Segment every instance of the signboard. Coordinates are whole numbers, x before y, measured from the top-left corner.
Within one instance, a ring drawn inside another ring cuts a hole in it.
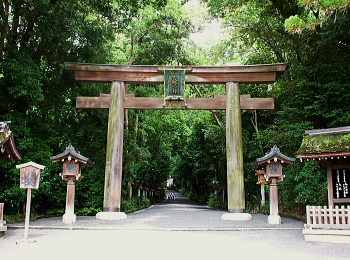
[[[185,91],[185,70],[166,70],[164,71],[165,75],[165,99],[168,100],[182,100],[184,99]]]
[[[68,174],[77,174],[76,170],[77,166],[77,162],[76,164],[73,160],[73,162],[67,163],[65,163],[65,173]]]
[[[40,165],[33,162],[30,162],[19,165],[16,165],[16,168],[20,169],[20,188],[29,189],[38,189],[39,185],[40,174],[40,170],[45,168],[45,166]]]
[[[30,166],[28,167],[27,167],[20,169],[20,188],[31,189],[38,189],[39,185],[40,173],[40,169]]]
[[[346,168],[348,169],[332,169],[333,189],[334,199],[350,199],[349,189],[350,175],[350,168]]]

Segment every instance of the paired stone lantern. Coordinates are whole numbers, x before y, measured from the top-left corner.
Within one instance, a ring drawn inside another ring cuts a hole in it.
[[[258,178],[258,180],[256,184],[260,185],[261,197],[261,206],[264,206],[266,201],[265,198],[265,185],[268,184],[268,183],[265,178],[265,170],[256,170],[255,176],[259,177]]]
[[[257,159],[253,164],[257,167],[265,167],[265,172],[264,170],[265,175],[263,177],[260,173],[260,184],[262,183],[266,184],[266,183],[270,184],[269,201],[270,199],[270,214],[268,218],[268,223],[270,224],[281,225],[281,219],[278,213],[278,191],[277,184],[283,180],[285,176],[282,173],[282,165],[292,164],[296,160],[286,156],[282,154],[277,146],[274,146],[265,156]]]
[[[89,158],[82,156],[78,150],[77,150],[70,144],[63,153],[55,156],[49,157],[53,162],[58,163],[63,165],[63,171],[60,175],[64,181],[67,181],[67,187],[66,204],[65,213],[63,216],[62,222],[65,224],[72,224],[76,222],[76,216],[74,213],[75,186],[75,182],[79,182],[83,177],[81,174],[81,167],[83,164],[88,165],[92,165],[93,163]]]

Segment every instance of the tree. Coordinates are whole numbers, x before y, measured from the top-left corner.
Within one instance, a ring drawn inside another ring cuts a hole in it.
[[[348,10],[350,6],[350,1],[346,0],[339,0],[335,1],[329,0],[314,1],[306,0],[299,0],[298,3],[305,8],[305,11],[299,15],[299,14],[294,15],[289,17],[285,22],[285,29],[291,33],[299,33],[305,30],[315,30],[316,27],[321,26],[330,19],[331,21],[333,18],[335,23],[337,18],[337,17]]]
[[[61,170],[49,161],[49,156],[62,152],[70,142],[94,162],[96,168],[86,169],[84,182],[77,185],[77,192],[81,187],[88,194],[99,197],[103,196],[103,172],[105,157],[104,147],[107,125],[108,111],[76,110],[75,105],[76,96],[97,96],[100,92],[108,93],[109,87],[104,85],[85,86],[74,81],[73,77],[66,72],[63,62],[72,62],[108,63],[116,59],[114,50],[116,33],[128,27],[133,16],[141,7],[138,2],[120,1],[89,1],[88,5],[83,1],[44,1],[40,0],[26,1],[17,1],[5,0],[0,3],[0,99],[1,103],[0,120],[12,121],[11,130],[15,133],[17,147],[23,157],[23,161],[34,161],[46,166],[42,176],[42,189],[33,194],[33,205],[42,212],[64,206],[65,188],[58,175]],[[21,207],[22,191],[17,188],[17,172],[9,169],[9,164],[0,164],[0,177],[8,180],[7,185],[1,186],[1,198],[8,207]],[[76,194],[81,207],[99,199],[93,199],[89,196]],[[162,7],[167,1],[147,1],[147,5]]]

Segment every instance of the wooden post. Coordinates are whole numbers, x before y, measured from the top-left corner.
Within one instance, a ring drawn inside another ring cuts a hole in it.
[[[103,210],[109,212],[120,212],[121,198],[122,165],[123,145],[124,114],[123,102],[123,98],[125,91],[125,84],[121,81],[115,81],[111,83],[111,103],[109,111],[108,131],[107,138],[106,166],[105,171],[105,182],[104,197]]]
[[[228,207],[228,213],[243,213],[245,210],[244,178],[243,165],[243,156],[242,131],[240,101],[239,84],[238,82],[228,82],[226,85],[226,138],[227,160],[227,185]]]
[[[74,213],[74,209],[75,189],[75,183],[73,180],[74,177],[70,177],[68,181],[67,180],[67,185],[66,204],[65,213],[63,216],[62,222],[65,224],[72,224],[76,222],[76,216]]]
[[[277,182],[278,178],[271,178],[270,189],[269,193],[270,207],[270,214],[268,217],[268,224],[279,225],[281,224],[281,218],[278,213],[278,191]]]
[[[7,230],[7,226],[3,225],[6,224],[6,221],[3,220],[4,204],[5,203],[0,203],[0,237],[1,237],[3,233]]]
[[[30,215],[31,199],[31,189],[29,188],[27,189],[27,193],[26,210],[25,223],[24,240],[28,240],[29,228]]]
[[[278,194],[277,179],[275,178],[271,178],[270,189],[269,195],[270,205],[270,215],[278,215]]]
[[[261,186],[261,206],[264,206],[266,202],[265,197],[265,186],[263,183]]]
[[[333,186],[332,169],[332,164],[331,162],[327,162],[326,164],[327,170],[327,174],[328,192],[328,206],[329,208],[333,208],[334,206],[333,197],[334,199]]]
[[[5,221],[3,221],[3,217],[4,203],[0,203],[0,226],[4,226],[2,225],[5,224]]]

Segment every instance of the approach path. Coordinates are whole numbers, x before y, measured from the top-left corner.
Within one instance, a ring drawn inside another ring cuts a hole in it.
[[[37,240],[37,243],[16,245],[16,241],[22,239],[24,232],[22,223],[8,225],[8,230],[4,236],[0,238],[0,260],[15,259],[97,259],[102,257],[106,259],[158,259],[162,258],[171,259],[222,259],[236,257],[250,259],[350,259],[350,245],[342,244],[315,243],[305,242],[302,233],[303,223],[286,218],[282,218],[282,225],[277,226],[267,224],[267,216],[260,214],[253,214],[253,221],[227,221],[221,220],[221,215],[226,211],[218,211],[192,202],[176,192],[176,200],[164,200],[164,201],[144,210],[129,214],[127,219],[113,221],[97,220],[93,217],[77,217],[77,223],[70,225],[63,225],[60,218],[41,219],[30,223],[29,238]]]

